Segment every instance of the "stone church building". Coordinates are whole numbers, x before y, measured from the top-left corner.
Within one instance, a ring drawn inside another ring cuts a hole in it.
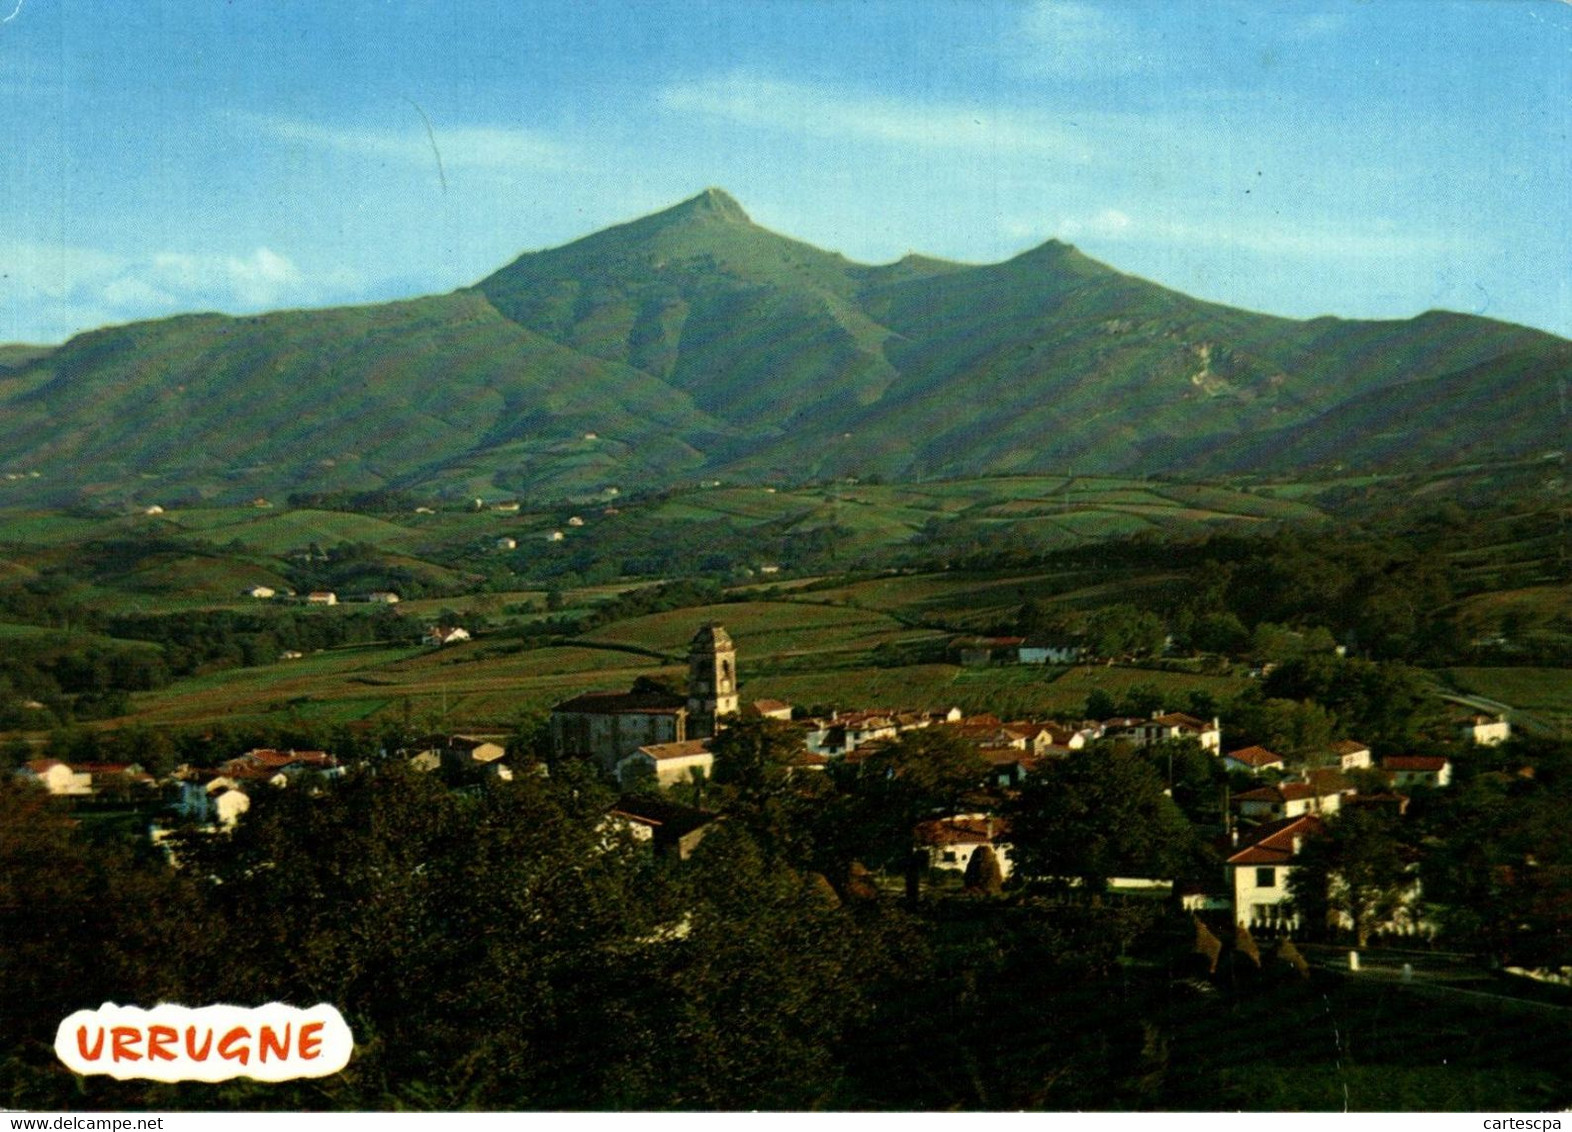
[[[738,713],[735,646],[726,630],[715,622],[700,628],[689,644],[687,697],[654,690],[585,693],[552,707],[550,723],[554,753],[560,757],[595,758],[607,772],[643,746],[712,738],[727,717]]]

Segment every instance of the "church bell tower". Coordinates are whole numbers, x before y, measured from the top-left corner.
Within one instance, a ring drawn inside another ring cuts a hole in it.
[[[709,738],[716,734],[718,721],[737,712],[738,704],[736,681],[736,653],[734,644],[725,629],[717,623],[710,623],[699,630],[692,639],[689,652],[688,730],[690,738]]]

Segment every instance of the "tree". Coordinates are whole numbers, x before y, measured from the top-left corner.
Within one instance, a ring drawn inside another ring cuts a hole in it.
[[[1351,925],[1357,946],[1364,948],[1372,931],[1398,919],[1414,900],[1416,877],[1396,829],[1396,820],[1389,812],[1372,807],[1350,807],[1327,819],[1325,833],[1306,840],[1287,882],[1294,906],[1307,923],[1329,927],[1344,923]]]
[[[1194,830],[1165,791],[1163,780],[1142,755],[1112,745],[1095,744],[1067,758],[1051,760],[1029,775],[1015,804],[1011,807],[1009,840],[1016,871],[1024,876],[1059,881],[1078,879],[1086,891],[1099,895],[1113,876],[1172,877],[1182,869],[1194,843]]]
[[[996,855],[989,845],[981,845],[975,849],[967,864],[964,876],[964,887],[967,892],[979,895],[998,895],[1002,888],[1002,872]]]
[[[958,811],[964,795],[982,786],[990,766],[973,745],[946,728],[933,727],[907,731],[841,773],[846,795],[825,841],[833,841],[841,861],[825,861],[826,867],[837,867],[857,858],[876,865],[891,866],[905,862],[911,851],[914,825],[925,819]]]

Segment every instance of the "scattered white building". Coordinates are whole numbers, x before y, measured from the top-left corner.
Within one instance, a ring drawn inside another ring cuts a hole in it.
[[[1481,746],[1497,746],[1507,741],[1511,735],[1511,725],[1503,715],[1490,716],[1476,715],[1459,727],[1460,738],[1465,742]]]

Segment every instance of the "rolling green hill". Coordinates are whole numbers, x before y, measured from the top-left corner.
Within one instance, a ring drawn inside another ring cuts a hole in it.
[[[0,506],[106,498],[118,501],[231,501],[261,494],[406,488],[458,497],[524,494],[549,499],[710,479],[785,482],[876,474],[903,479],[1046,472],[1254,471],[1334,463],[1350,466],[1434,463],[1460,452],[1506,459],[1560,446],[1553,414],[1524,409],[1557,393],[1571,366],[1568,343],[1547,334],[1471,316],[1434,312],[1406,321],[1287,320],[1204,303],[1112,269],[1055,240],[998,265],[968,266],[912,256],[887,266],[865,266],[762,229],[726,194],[711,190],[663,212],[520,258],[468,290],[400,303],[236,318],[202,314],[94,331],[54,349],[5,348],[0,364]]]

